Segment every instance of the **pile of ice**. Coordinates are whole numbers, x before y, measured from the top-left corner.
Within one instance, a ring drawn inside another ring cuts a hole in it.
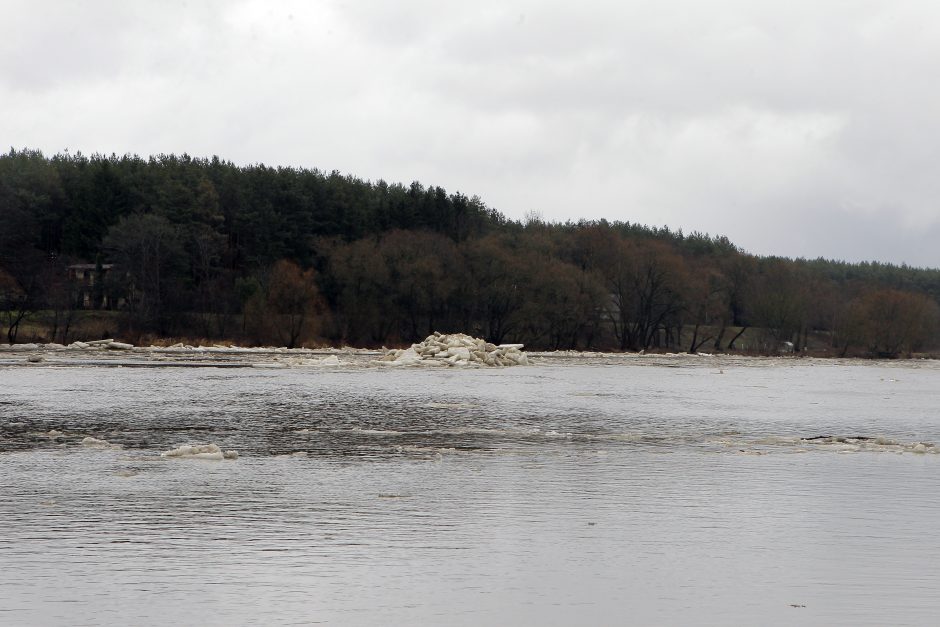
[[[216,444],[209,444],[205,445],[182,445],[174,449],[160,453],[162,458],[184,458],[214,460],[233,459],[238,459],[238,453],[233,450],[223,452]]]
[[[527,357],[522,350],[524,344],[507,344],[495,345],[484,340],[464,334],[443,334],[436,332],[420,343],[414,344],[408,349],[387,351],[380,361],[401,365],[412,365],[417,364],[458,366],[474,364],[484,366],[505,366],[528,365]]]

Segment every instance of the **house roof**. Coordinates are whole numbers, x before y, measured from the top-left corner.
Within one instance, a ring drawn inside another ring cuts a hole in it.
[[[77,270],[93,270],[97,268],[97,264],[89,264],[74,264],[67,266],[68,269]],[[115,264],[102,264],[101,268],[105,270],[111,269]]]

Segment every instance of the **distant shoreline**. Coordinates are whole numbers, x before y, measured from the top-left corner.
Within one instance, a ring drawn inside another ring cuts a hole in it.
[[[219,344],[204,346],[186,344],[137,346],[111,340],[100,340],[84,346],[43,343],[0,344],[0,367],[22,365],[45,366],[115,365],[145,367],[263,367],[268,364],[272,367],[296,368],[322,365],[326,359],[334,358],[328,366],[362,366],[384,363],[379,360],[389,349],[378,348],[334,347],[294,348],[268,346],[258,347]],[[783,353],[775,355],[765,355],[740,352],[709,353],[704,351],[697,353],[660,351],[628,352],[560,350],[556,351],[525,351],[533,366],[560,363],[612,365],[645,363],[650,365],[683,362],[687,364],[728,364],[758,361],[789,363],[837,362],[890,364],[894,363],[936,361],[939,356],[932,354],[918,354],[908,357],[886,358],[830,355],[817,353]]]

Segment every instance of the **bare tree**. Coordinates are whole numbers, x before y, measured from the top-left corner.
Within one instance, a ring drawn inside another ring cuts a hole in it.
[[[6,332],[7,342],[12,345],[16,342],[21,323],[34,312],[35,300],[27,289],[15,278],[9,273],[0,268],[0,312]]]

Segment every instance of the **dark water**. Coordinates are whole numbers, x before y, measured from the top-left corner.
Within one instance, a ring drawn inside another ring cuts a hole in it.
[[[597,365],[563,363],[499,370],[286,369],[0,367],[0,625],[182,624],[499,625],[674,624],[690,625],[933,625],[940,614],[940,454],[940,371],[933,363],[855,364],[840,362],[675,360]],[[238,460],[166,459],[158,454],[184,443],[213,444],[240,452]],[[87,435],[116,445],[82,445]]]

